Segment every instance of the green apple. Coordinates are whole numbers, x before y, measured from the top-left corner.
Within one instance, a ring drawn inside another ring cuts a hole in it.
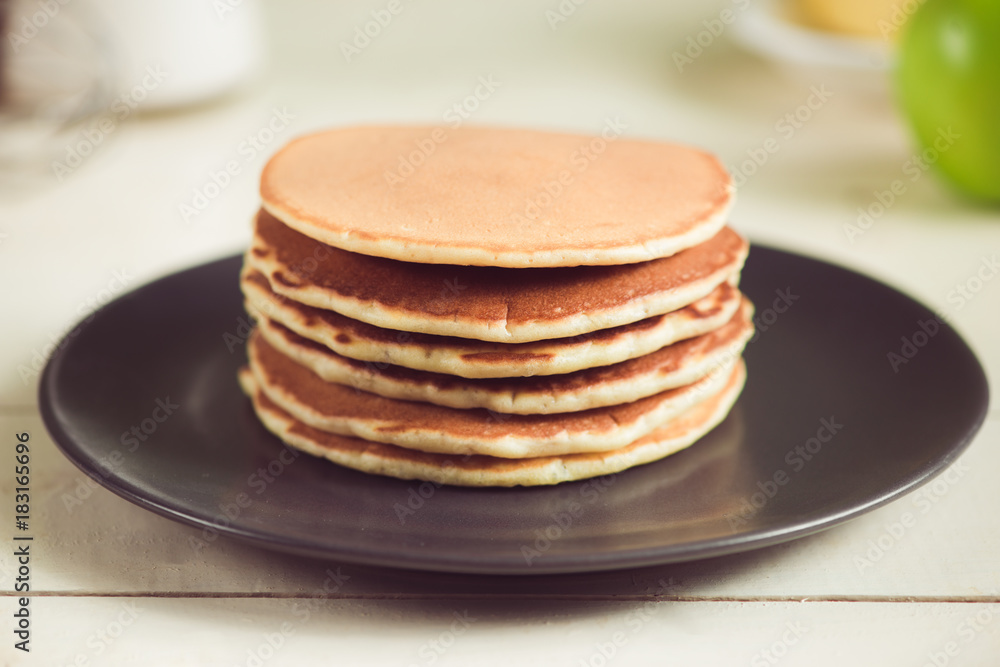
[[[911,17],[905,26],[900,44],[897,83],[902,107],[927,155],[935,157],[937,168],[960,190],[974,197],[1000,202],[1000,3],[996,0],[926,0]],[[949,146],[940,139],[943,135],[955,138]]]

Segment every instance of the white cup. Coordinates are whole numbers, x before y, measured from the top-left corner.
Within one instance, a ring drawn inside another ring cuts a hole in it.
[[[170,108],[201,102],[226,93],[254,78],[263,59],[262,11],[259,0],[65,0],[85,7],[93,18],[92,24],[103,31],[114,68],[115,87],[122,91],[141,85],[150,89],[142,104],[144,109]]]

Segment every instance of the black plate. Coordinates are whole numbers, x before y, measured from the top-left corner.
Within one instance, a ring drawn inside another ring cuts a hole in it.
[[[74,331],[51,358],[40,384],[40,405],[45,424],[66,456],[99,483],[142,507],[200,528],[191,535],[207,542],[222,534],[295,553],[347,561],[439,571],[528,574],[618,569],[713,556],[775,544],[828,528],[901,496],[933,478],[960,454],[983,422],[989,401],[984,371],[961,338],[923,306],[882,284],[837,266],[756,245],[744,270],[742,287],[757,305],[758,337],[747,347],[748,385],[729,418],[697,445],[668,459],[604,478],[541,488],[467,489],[369,476],[305,455],[297,458],[259,425],[235,380],[246,332],[237,278],[241,258],[232,257],[169,276],[116,300]]]

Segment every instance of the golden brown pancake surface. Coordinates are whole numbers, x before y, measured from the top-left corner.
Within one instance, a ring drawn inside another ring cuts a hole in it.
[[[262,172],[260,191],[266,209],[306,235],[345,250],[406,261],[488,266],[529,267],[634,263],[667,256],[708,239],[721,228],[735,193],[727,172],[713,155],[682,145],[626,139],[611,132],[599,137],[515,129],[368,126],[336,129],[301,137],[289,143],[271,158]]]
[[[549,414],[573,412],[630,402],[697,381],[719,367],[729,364],[740,355],[753,330],[751,305],[745,299],[741,308],[726,324],[708,333],[678,342],[646,355],[615,364],[563,374],[522,378],[470,379],[444,374],[418,371],[398,366],[359,361],[342,356],[322,345],[300,336],[282,325],[267,319],[258,322],[258,330],[268,344],[328,382],[338,383],[387,397],[410,401],[422,401],[454,408],[484,408],[502,413],[525,414]]]
[[[727,226],[705,242],[666,258],[629,265],[523,269],[415,264],[351,253],[320,243],[293,230],[263,210],[257,215],[254,238],[246,262],[266,275],[274,291],[302,303],[331,310],[385,328],[510,343],[524,342],[577,335],[630,323],[683,307],[705,296],[740,270],[748,252],[748,243]]]
[[[607,451],[513,459],[479,455],[454,455],[426,452],[326,432],[302,423],[271,400],[260,389],[248,369],[241,370],[240,381],[264,426],[286,443],[313,455],[326,458],[338,464],[369,473],[408,479],[421,479],[443,484],[482,486],[546,485],[610,474],[665,457],[689,446],[724,419],[741,391],[745,378],[744,367],[740,364],[723,388],[716,394],[690,408],[667,424],[623,447]]]
[[[719,369],[698,382],[626,404],[556,415],[520,415],[500,414],[482,409],[456,409],[425,403],[387,398],[323,380],[309,370],[280,353],[255,332],[248,344],[249,365],[260,388],[271,400],[300,420],[315,428],[426,451],[456,454],[475,453],[511,458],[517,458],[613,449],[624,445],[648,433],[689,407],[706,399],[721,388],[735,372],[733,363]]]
[[[385,329],[343,316],[336,312],[305,305],[273,292],[265,275],[251,267],[246,267],[241,278],[242,289],[247,298],[248,309],[274,321],[349,358],[471,378],[516,377],[565,373],[616,363],[647,354],[677,341],[707,333],[728,322],[738,309],[741,299],[739,291],[728,282],[722,283],[707,296],[681,309],[628,324],[567,338],[508,344]]]

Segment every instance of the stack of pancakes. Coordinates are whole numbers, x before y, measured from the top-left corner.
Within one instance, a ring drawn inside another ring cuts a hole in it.
[[[752,306],[736,288],[749,245],[724,224],[734,193],[727,174],[713,156],[682,146],[519,130],[364,127],[325,132],[294,140],[269,160],[261,179],[262,200],[241,279],[248,310],[258,323],[248,342],[248,365],[239,379],[262,423],[288,445],[360,471],[447,484],[482,486],[543,485],[607,474],[661,458],[690,445],[724,419],[742,389],[745,373],[740,355],[752,332]]]

